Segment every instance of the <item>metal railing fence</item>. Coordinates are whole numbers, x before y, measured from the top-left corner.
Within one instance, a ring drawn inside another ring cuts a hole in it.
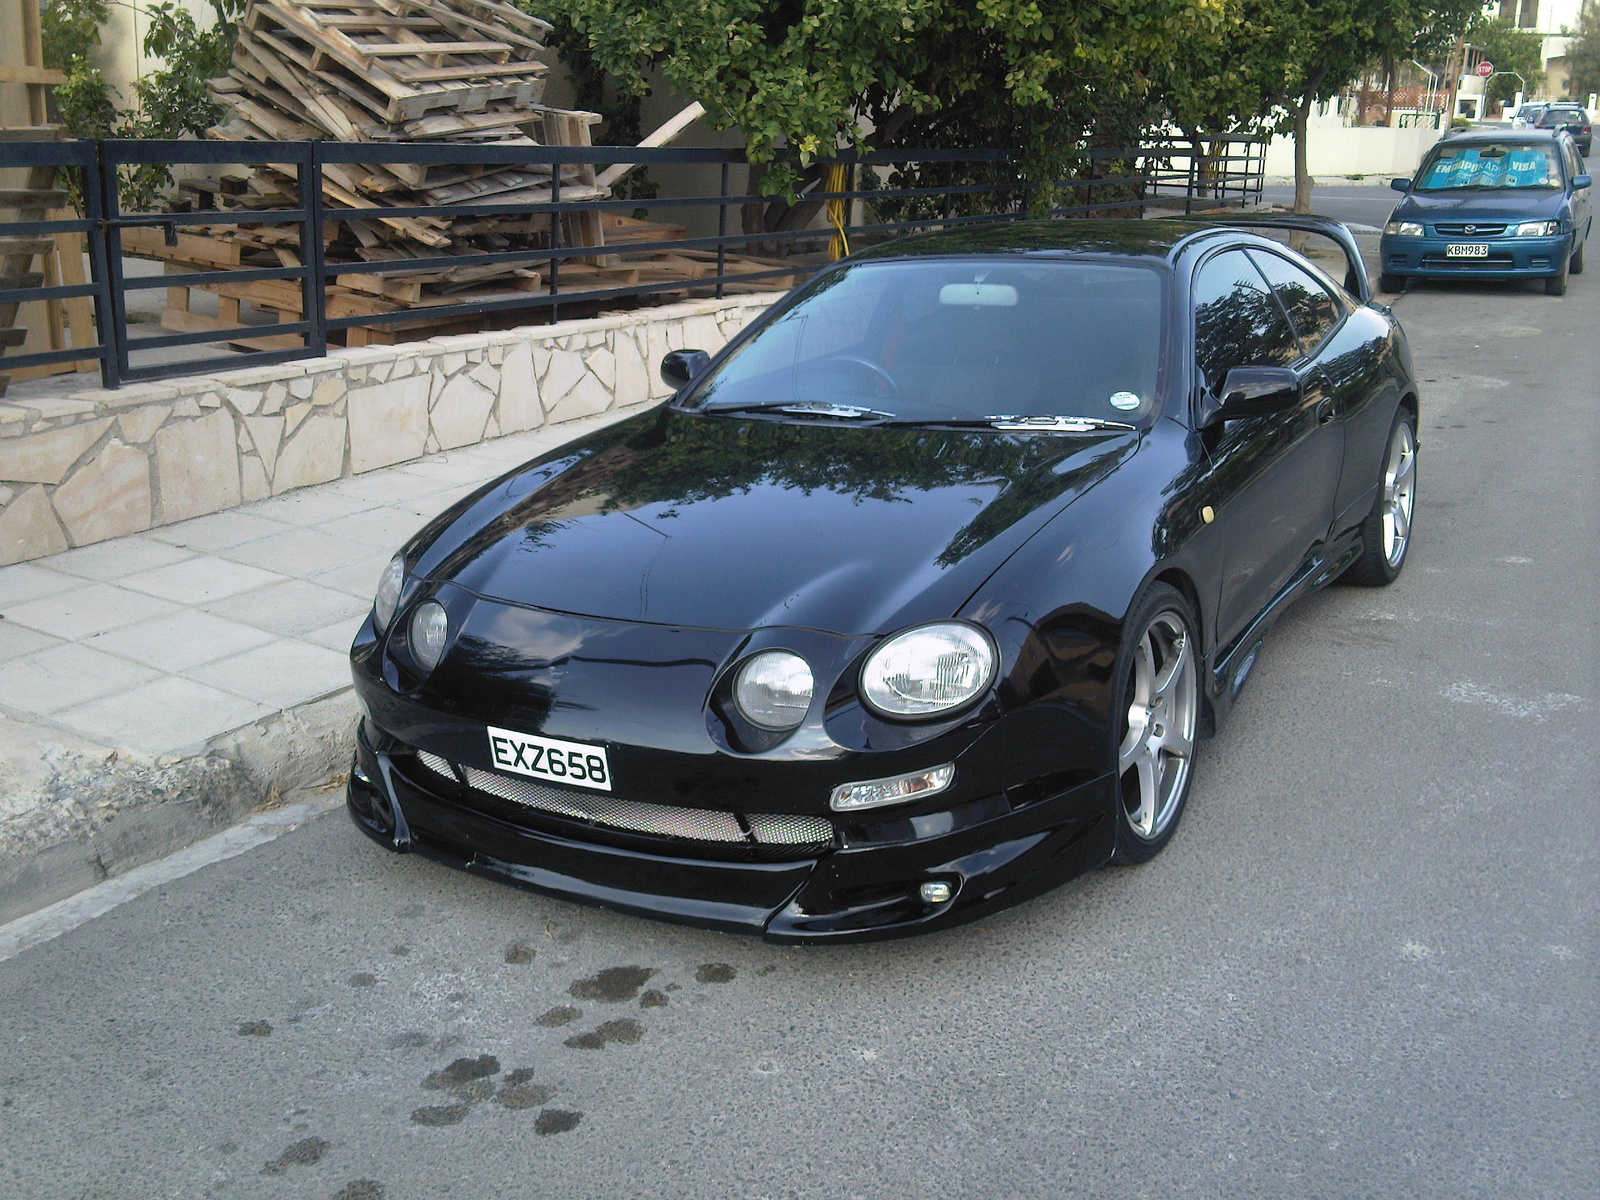
[[[323,356],[341,331],[418,322],[419,309],[330,316],[329,289],[338,275],[393,274],[396,260],[329,261],[330,228],[339,222],[478,217],[540,225],[544,236],[508,250],[403,259],[407,272],[493,264],[538,264],[548,279],[545,291],[427,307],[427,320],[486,319],[515,310],[559,320],[562,308],[631,301],[662,292],[724,295],[727,287],[807,274],[824,264],[796,257],[762,270],[729,271],[728,256],[751,248],[817,259],[836,230],[830,225],[745,232],[739,214],[748,205],[765,205],[773,198],[734,188],[733,170],[746,164],[744,152],[725,149],[294,142],[107,141],[0,143],[0,168],[50,167],[77,172],[84,213],[73,219],[0,222],[0,237],[36,237],[71,232],[85,235],[92,282],[78,285],[0,287],[0,305],[88,297],[94,301],[97,344],[0,357],[0,369],[95,360],[107,388],[216,368],[215,358],[135,364],[135,352],[290,335],[303,339],[298,347],[247,351],[228,365],[253,366]],[[1007,150],[899,149],[841,156],[847,187],[804,194],[807,202],[843,201],[859,217],[842,232],[853,248],[918,230],[1014,221],[1029,215],[1035,187],[1017,175]],[[1184,208],[1259,200],[1265,140],[1235,135],[1191,142],[1159,138],[1136,147],[1089,150],[1077,175],[1053,184],[1052,216],[1084,216],[1163,205]],[[327,203],[323,185],[326,168],[388,163],[535,167],[550,171],[549,202],[355,207]],[[296,179],[294,206],[129,212],[122,208],[119,171],[143,163],[178,167],[271,165]],[[128,321],[128,294],[149,289],[208,288],[283,280],[298,286],[300,320],[133,337]],[[219,225],[296,227],[294,263],[131,277],[124,271],[124,230],[155,228],[170,246],[188,228]],[[621,164],[699,166],[717,188],[656,199],[561,199],[566,168]],[[633,213],[639,210],[716,210],[716,234],[601,248],[566,242],[566,218],[583,213]],[[714,253],[716,273],[689,280],[562,288],[563,266],[601,254],[659,252]],[[989,181],[956,182],[961,177],[987,174]]]

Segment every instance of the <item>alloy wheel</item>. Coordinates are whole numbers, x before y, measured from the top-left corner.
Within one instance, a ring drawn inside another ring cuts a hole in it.
[[[1397,566],[1404,558],[1409,540],[1415,497],[1416,444],[1414,431],[1407,420],[1397,424],[1391,439],[1383,480],[1382,534],[1384,558],[1391,567]]]
[[[1192,765],[1198,705],[1194,639],[1181,615],[1169,610],[1158,613],[1147,626],[1134,653],[1130,673],[1126,731],[1117,755],[1123,802],[1131,831],[1143,840],[1153,840],[1163,834],[1179,812]]]

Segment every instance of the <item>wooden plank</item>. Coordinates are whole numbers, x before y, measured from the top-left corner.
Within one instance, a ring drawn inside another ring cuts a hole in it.
[[[169,308],[163,311],[162,327],[177,332],[229,331],[239,329],[237,322],[178,309]],[[289,350],[302,348],[305,343],[302,336],[291,334],[254,337],[229,337],[216,339],[242,348],[261,350]]]
[[[478,41],[442,42],[424,41],[416,43],[359,43],[351,41],[357,52],[365,56],[376,58],[399,57],[409,57],[421,54],[510,54],[513,48],[505,42],[493,41]]]
[[[0,188],[0,207],[7,207],[23,209],[42,208],[59,208],[67,206],[68,196],[64,190],[52,188],[24,188]]]
[[[124,252],[137,257],[145,257],[198,265],[231,267],[240,266],[241,252],[239,245],[205,236],[179,233],[177,246],[167,247],[162,231],[154,228],[133,227],[122,230],[122,245]]]
[[[0,83],[9,83],[52,86],[66,83],[67,77],[62,71],[36,66],[0,66]]]

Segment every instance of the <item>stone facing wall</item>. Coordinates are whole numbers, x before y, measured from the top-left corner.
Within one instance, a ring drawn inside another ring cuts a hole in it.
[[[656,371],[662,356],[673,348],[716,350],[777,298],[774,294],[691,302],[586,320],[392,346],[338,350],[326,358],[79,394],[70,398],[0,401],[0,566],[215,512],[301,487],[670,394]]]

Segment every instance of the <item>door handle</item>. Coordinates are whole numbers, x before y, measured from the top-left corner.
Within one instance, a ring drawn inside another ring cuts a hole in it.
[[[1334,420],[1336,414],[1334,401],[1330,396],[1321,400],[1316,407],[1316,415],[1319,426],[1328,424]]]

